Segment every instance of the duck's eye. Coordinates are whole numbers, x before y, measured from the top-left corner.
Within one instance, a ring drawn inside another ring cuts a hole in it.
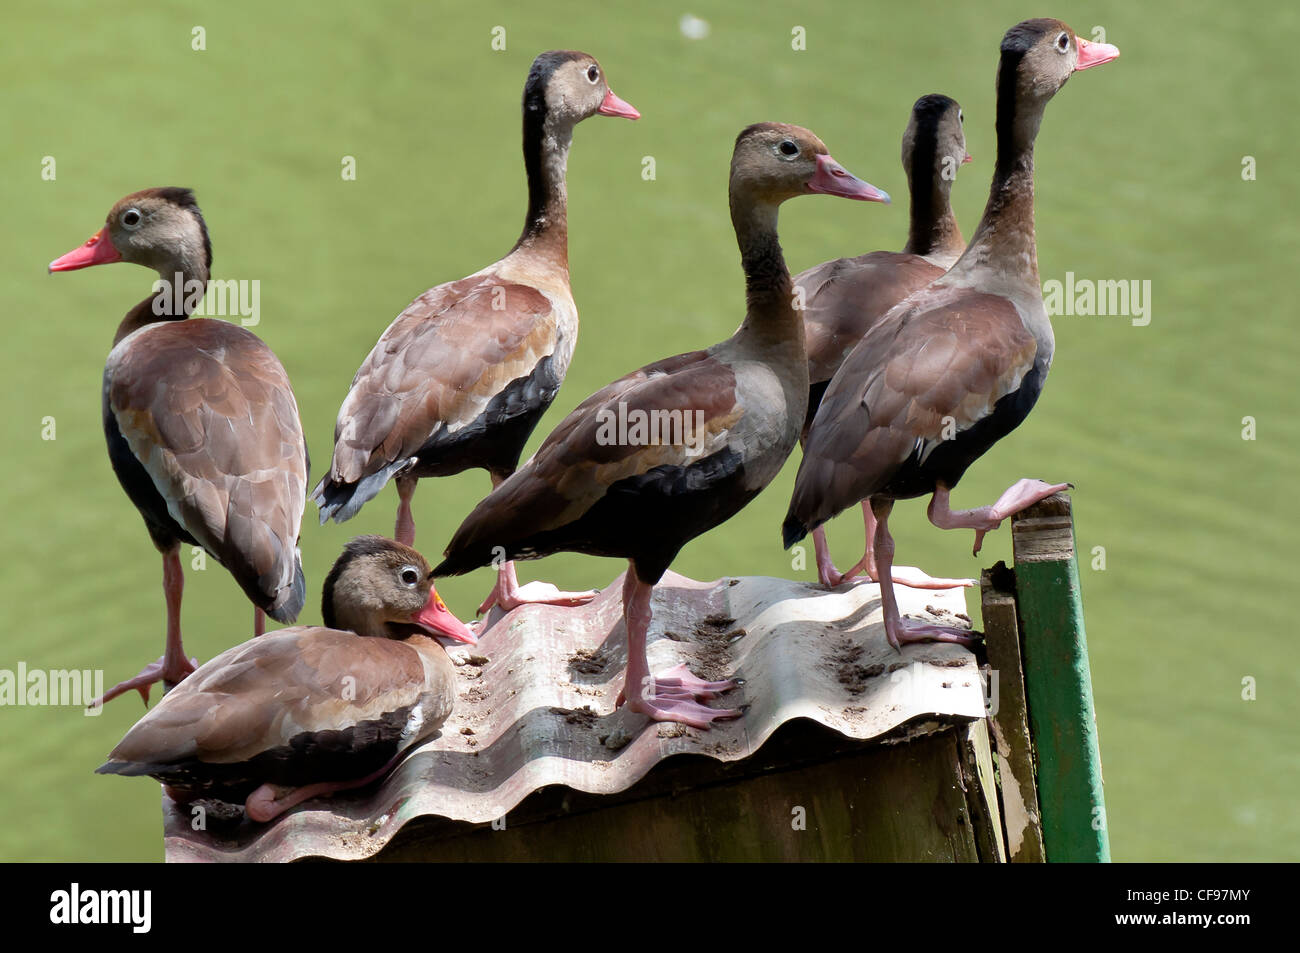
[[[959,117],[959,123],[964,124],[964,116],[961,110],[959,110],[958,119]]]
[[[130,230],[138,229],[142,221],[142,216],[138,209],[132,208],[121,214],[120,221],[123,227]]]
[[[400,578],[403,585],[409,588],[413,588],[419,581],[420,577],[420,572],[415,567],[407,566],[402,568],[400,574]]]
[[[799,151],[797,144],[792,141],[787,139],[782,141],[779,145],[779,149],[782,154],[786,156],[791,157],[798,155]]]
[[[586,74],[590,82],[594,84],[599,80],[599,69],[594,65],[590,65]]]
[[[1058,38],[1056,42],[1056,45],[1059,51],[1063,53],[1067,51],[1069,47],[1069,39],[1068,34],[1063,32]]]

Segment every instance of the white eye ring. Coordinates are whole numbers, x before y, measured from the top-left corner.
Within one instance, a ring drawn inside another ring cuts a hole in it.
[[[593,63],[586,72],[587,79],[593,84],[595,84],[599,81],[600,75],[599,70]]]
[[[780,155],[785,158],[793,158],[799,156],[799,147],[795,142],[789,139],[783,139],[776,147]]]
[[[139,229],[143,222],[143,217],[140,211],[135,208],[130,208],[122,213],[119,220],[123,228],[133,231]]]
[[[415,566],[403,566],[400,572],[400,578],[402,585],[408,588],[415,588],[419,581],[421,574]]]
[[[1063,53],[1069,50],[1069,39],[1068,34],[1063,32],[1059,36],[1056,44],[1058,51]]]
[[[960,123],[964,124],[964,116],[963,112],[959,108],[958,118]]]

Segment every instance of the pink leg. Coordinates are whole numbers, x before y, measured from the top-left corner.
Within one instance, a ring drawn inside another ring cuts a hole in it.
[[[543,604],[570,607],[583,605],[591,601],[597,594],[596,590],[573,592],[560,590],[552,584],[536,581],[521,586],[518,582],[513,561],[508,561],[498,566],[497,583],[477,610],[480,615],[489,610],[495,605],[501,607],[506,613],[524,604]]]
[[[818,526],[812,533],[819,582],[823,585],[833,588],[850,578],[852,573],[848,574],[841,574],[834,565],[825,536],[824,526]]]
[[[1005,491],[993,505],[961,511],[952,511],[949,507],[950,489],[942,484],[938,484],[928,509],[928,516],[934,525],[943,529],[973,529],[975,533],[973,554],[979,554],[985,533],[998,529],[1002,520],[1058,492],[1070,488],[1070,484],[1050,485],[1035,479],[1022,479]]]
[[[894,544],[887,526],[887,519],[892,507],[892,500],[873,501],[877,523],[875,534],[875,549],[877,564],[882,574],[881,593],[885,628],[888,641],[895,649],[900,650],[902,644],[920,642],[952,642],[967,645],[974,644],[974,634],[970,630],[912,622],[902,619],[893,588],[892,571]]]
[[[891,572],[892,582],[912,588],[935,590],[963,587],[971,587],[976,585],[976,580],[968,578],[933,577],[917,567],[893,565]],[[869,579],[879,583],[880,577],[875,556],[875,538],[877,522],[869,500],[863,500],[862,505],[867,549],[862,561],[850,571],[850,575],[864,565]]]
[[[411,507],[411,500],[415,491],[417,480],[413,477],[398,476],[395,481],[399,498],[399,504],[395,528],[395,541],[408,546],[414,546],[415,534],[415,527]]]
[[[261,823],[266,823],[300,803],[318,797],[325,797],[337,792],[363,787],[386,775],[407,752],[401,752],[378,770],[360,779],[341,782],[322,782],[297,788],[265,783],[250,794],[245,801],[245,811],[251,820]]]
[[[524,604],[543,604],[570,607],[583,605],[591,601],[597,594],[596,590],[573,592],[563,591],[550,584],[536,581],[520,586],[518,582],[513,561],[506,561],[498,566],[497,583],[476,611],[479,616],[497,605],[506,613]],[[507,478],[504,474],[490,473],[494,490]]]
[[[880,582],[874,552],[874,540],[877,523],[868,500],[863,500],[862,506],[866,544],[864,554],[860,561],[843,574],[838,573],[831,560],[822,526],[813,532],[820,582],[832,588],[861,574],[874,582]],[[933,577],[916,567],[906,566],[894,566],[891,574],[893,582],[913,588],[937,590],[975,585],[975,580]]]
[[[164,656],[146,666],[138,675],[115,686],[98,699],[91,702],[91,707],[103,704],[131,690],[138,691],[147,706],[151,684],[163,680],[165,692],[194,671],[197,666],[197,660],[186,658],[181,638],[180,617],[184,580],[179,554],[179,546],[163,554],[164,592],[167,614],[167,630]]]
[[[646,636],[651,617],[650,599],[654,587],[639,580],[630,564],[623,589],[624,615],[628,638],[628,664],[624,687],[617,704],[625,703],[630,710],[649,716],[653,721],[676,721],[701,729],[707,729],[712,721],[740,717],[741,710],[714,709],[697,703],[696,699],[706,699],[736,686],[734,679],[723,682],[707,682],[694,677],[682,664],[667,671],[660,677],[651,677],[646,650]]]
[[[265,612],[259,607],[254,607],[254,637],[262,636],[265,632]]]

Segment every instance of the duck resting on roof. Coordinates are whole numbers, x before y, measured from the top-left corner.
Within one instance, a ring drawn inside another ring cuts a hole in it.
[[[279,630],[231,648],[198,668],[129,731],[96,773],[155,777],[179,804],[205,798],[244,804],[248,818],[262,823],[309,799],[363,786],[387,774],[409,749],[437,731],[451,713],[456,692],[454,671],[443,645],[476,642],[473,633],[448,610],[435,589],[427,562],[413,549],[375,535],[351,540],[325,579],[322,603],[324,626],[297,626]]]

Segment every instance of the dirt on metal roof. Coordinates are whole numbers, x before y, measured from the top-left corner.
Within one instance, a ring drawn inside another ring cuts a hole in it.
[[[647,718],[614,708],[628,652],[620,605],[621,575],[584,608],[525,606],[490,622],[477,647],[452,652],[460,682],[456,708],[439,735],[414,750],[385,781],[364,791],[308,802],[267,826],[206,815],[206,830],[193,830],[193,811],[163,798],[166,858],[170,861],[285,861],[308,857],[359,859],[377,854],[410,819],[430,815],[479,824],[503,817],[533,792],[553,784],[595,794],[620,792],[632,786],[667,757],[690,753],[732,762],[750,756],[787,720],[806,717],[855,740],[896,735],[908,722],[970,720],[986,715],[976,657],[966,648],[950,644],[912,645],[897,653],[884,638],[878,587],[868,582],[831,592],[815,584],[765,577],[741,577],[701,583],[670,572],[655,590],[649,652],[653,671],[685,662],[696,675],[712,680],[736,676],[744,683],[709,705],[745,709],[743,717],[701,731],[675,723],[647,724]],[[897,587],[902,613],[952,623],[966,612],[964,590],[926,591]]]

